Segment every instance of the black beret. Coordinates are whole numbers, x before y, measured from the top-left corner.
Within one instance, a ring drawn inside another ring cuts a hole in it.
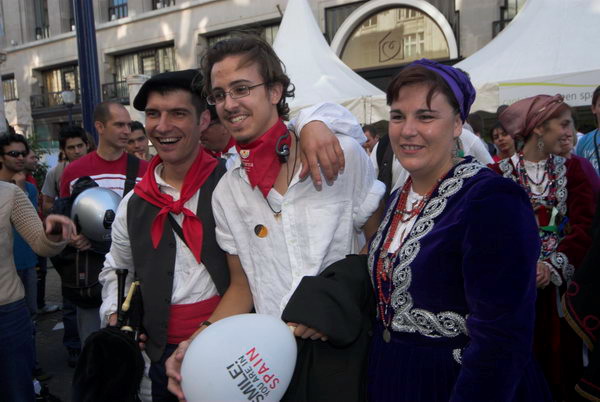
[[[144,111],[146,106],[149,93],[156,88],[179,88],[197,93],[197,89],[192,88],[193,83],[195,88],[202,81],[200,72],[194,68],[186,70],[166,72],[155,75],[145,82],[140,89],[133,102],[134,108],[140,111]]]

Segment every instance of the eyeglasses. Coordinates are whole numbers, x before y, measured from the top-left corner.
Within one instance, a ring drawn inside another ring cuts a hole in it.
[[[235,86],[229,91],[218,90],[207,96],[207,103],[210,105],[215,105],[221,103],[225,101],[227,94],[233,99],[237,99],[245,97],[249,95],[251,90],[262,85],[264,85],[267,83],[260,83],[252,86],[244,85]]]
[[[4,152],[1,154],[6,155],[7,155],[11,157],[16,158],[20,155],[21,156],[24,158],[28,155],[29,152],[25,151],[7,151],[9,152]]]

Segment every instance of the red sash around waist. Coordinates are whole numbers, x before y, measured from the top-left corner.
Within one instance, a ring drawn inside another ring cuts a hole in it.
[[[209,299],[190,304],[171,305],[167,336],[167,342],[170,344],[177,344],[189,338],[199,327],[201,323],[209,318],[221,300],[221,297],[217,295]]]

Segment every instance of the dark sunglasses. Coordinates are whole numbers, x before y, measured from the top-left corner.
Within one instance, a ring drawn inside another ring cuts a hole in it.
[[[11,157],[16,158],[20,155],[25,158],[28,154],[28,151],[7,151],[9,152],[4,152],[3,155],[7,155]]]

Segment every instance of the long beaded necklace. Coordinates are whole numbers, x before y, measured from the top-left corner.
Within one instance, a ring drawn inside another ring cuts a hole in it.
[[[400,246],[393,254],[389,252],[394,236],[400,224],[408,222],[420,214],[441,181],[440,179],[433,188],[418,202],[409,210],[407,209],[408,197],[412,184],[412,179],[409,177],[402,188],[399,200],[393,215],[392,221],[378,259],[376,267],[376,282],[378,297],[378,311],[384,327],[383,338],[386,343],[389,343],[391,339],[391,334],[389,329],[393,314],[388,314],[390,305],[393,282],[390,274],[393,266],[392,262],[398,254],[401,248]],[[387,292],[384,292],[384,287]]]
[[[524,158],[522,151],[518,155],[517,177],[519,184],[525,189],[531,202],[535,206],[540,199],[545,198],[549,204],[553,204],[556,200],[557,185],[556,180],[556,174],[554,166],[554,160],[552,156],[549,156],[545,165],[545,171],[543,176],[539,183],[537,183],[531,179],[526,170]],[[548,178],[546,186],[539,192],[533,192],[532,185],[538,186],[542,184],[546,176]],[[548,192],[546,198],[542,195],[547,192]]]

